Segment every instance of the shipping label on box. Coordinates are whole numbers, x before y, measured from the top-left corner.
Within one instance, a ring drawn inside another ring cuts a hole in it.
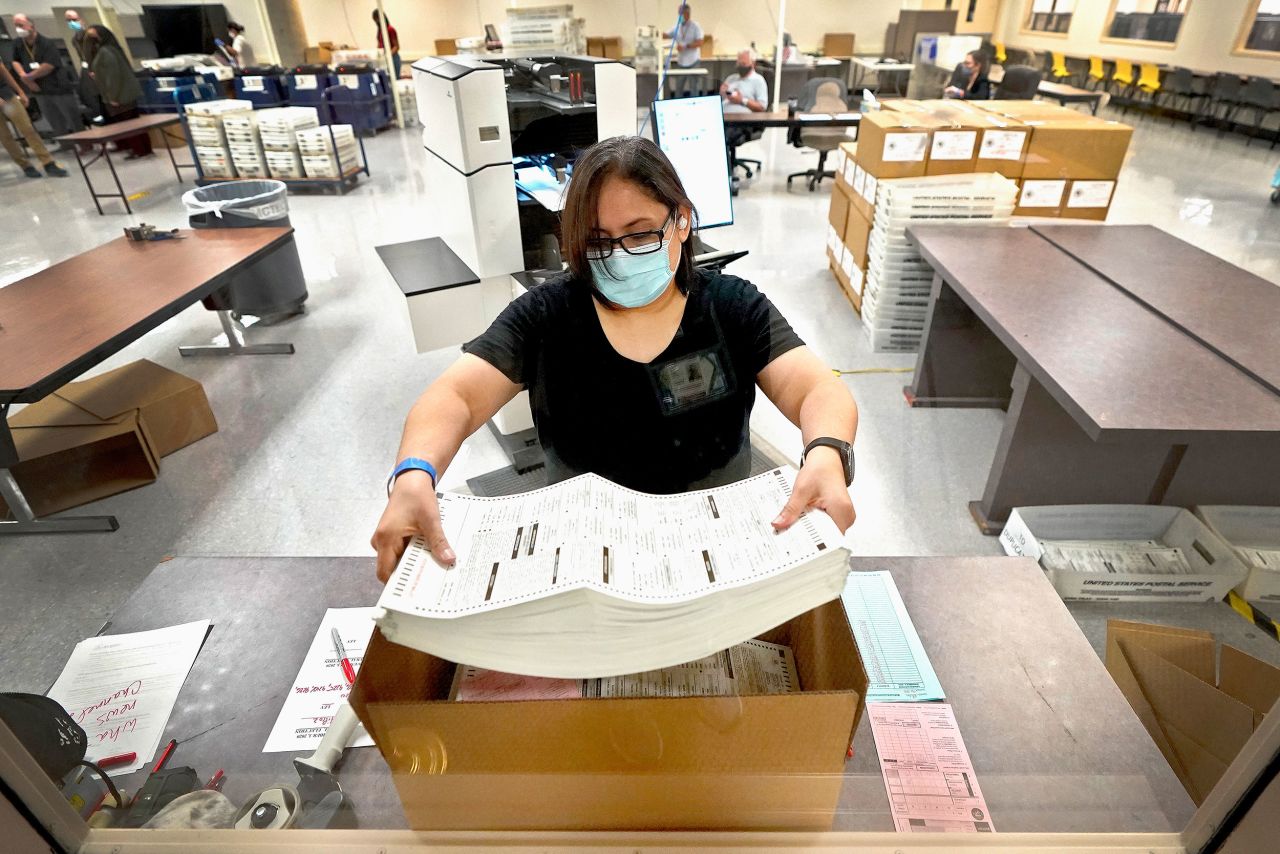
[[[1073,181],[1067,197],[1067,208],[1105,208],[1109,206],[1113,189],[1115,185],[1115,181]]]
[[[298,74],[293,76],[294,88],[298,90],[315,90],[317,87],[317,79],[316,75],[306,74]]]
[[[878,179],[873,176],[869,173],[865,174],[864,189],[864,197],[870,206],[874,207],[876,203],[876,197],[878,186]]]
[[[887,135],[884,142],[881,156],[882,162],[889,163],[924,162],[928,151],[929,135],[926,131],[918,133],[895,133]]]
[[[856,171],[858,168],[853,160],[849,160],[845,163],[844,170],[844,180],[851,186],[856,187]]]
[[[1066,185],[1066,180],[1024,180],[1018,206],[1025,208],[1056,208],[1060,206]]]
[[[852,283],[855,267],[855,261],[852,253],[845,248],[841,260],[841,268],[845,275]]]
[[[978,134],[976,130],[938,130],[933,133],[933,139],[929,154],[930,160],[971,160],[973,156]]]
[[[984,131],[979,151],[979,158],[984,159],[1017,161],[1022,159],[1027,136],[1026,130],[993,130],[989,129]]]
[[[264,78],[260,76],[245,76],[241,78],[241,90],[247,92],[264,92]]]
[[[341,74],[338,75],[340,83],[348,89],[357,90],[360,88],[359,75],[353,74]]]

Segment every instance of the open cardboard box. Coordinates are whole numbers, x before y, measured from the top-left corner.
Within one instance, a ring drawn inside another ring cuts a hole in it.
[[[1209,601],[1221,599],[1246,577],[1248,571],[1228,546],[1188,510],[1175,507],[1151,505],[1068,505],[1014,508],[999,538],[1006,554],[1042,559],[1044,540],[1153,540],[1168,546],[1182,549],[1193,571],[1188,574],[1110,574],[1045,570],[1047,576],[1063,599],[1115,601]]]
[[[746,829],[830,830],[842,784],[847,751],[863,711],[867,680],[843,606],[837,599],[795,618],[759,637],[792,646],[802,686],[800,693],[755,696],[454,702],[447,699],[456,664],[389,642],[375,629],[349,700],[388,763],[411,828],[441,830],[586,830]]]
[[[1257,549],[1280,550],[1280,507],[1252,506],[1198,506],[1193,508],[1194,513],[1218,536],[1231,547],[1250,572],[1244,583],[1235,589],[1246,600],[1280,602],[1280,570],[1265,565],[1257,553]]]
[[[1280,698],[1280,669],[1258,660],[1228,645],[1222,645],[1220,662],[1215,655],[1215,638],[1210,632],[1109,619],[1105,655],[1108,670],[1195,803],[1200,806],[1257,727]]]

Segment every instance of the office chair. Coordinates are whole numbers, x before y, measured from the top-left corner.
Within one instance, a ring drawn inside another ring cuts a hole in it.
[[[1225,73],[1217,73],[1207,95],[1208,99],[1205,110],[1195,121],[1204,121],[1215,122],[1219,119],[1228,120],[1234,112],[1240,101],[1242,86],[1242,81],[1238,75]],[[1222,115],[1218,116],[1221,109]]]
[[[1147,99],[1146,103],[1154,110],[1156,106],[1156,97],[1160,91],[1161,85],[1159,65],[1144,63],[1140,64],[1140,72],[1138,78],[1131,87],[1131,96],[1128,105],[1139,106],[1144,103],[1141,96],[1146,95]],[[1124,111],[1127,112],[1127,105]]]
[[[1101,57],[1090,55],[1088,59],[1089,66],[1085,82],[1086,88],[1095,89],[1101,88],[1105,89],[1107,85],[1107,77],[1104,63]]]
[[[998,87],[994,97],[998,100],[1031,100],[1037,93],[1043,74],[1032,66],[1014,65],[1006,68],[1004,77]]]
[[[1168,107],[1172,113],[1185,112],[1193,131],[1195,126],[1195,117],[1198,113],[1197,101],[1209,97],[1207,92],[1200,86],[1191,70],[1179,67],[1172,70],[1157,95],[1163,98],[1164,105]],[[1171,115],[1171,126],[1176,119],[1175,115]]]
[[[789,130],[789,141],[797,148],[807,147],[816,149],[819,156],[817,168],[787,175],[788,189],[795,177],[805,177],[809,191],[813,192],[824,177],[834,178],[834,172],[823,170],[829,153],[837,149],[842,142],[848,139],[845,128],[806,128],[802,126]],[[846,87],[844,81],[834,78],[816,78],[808,81],[797,103],[797,112],[842,112],[848,109]]]
[[[1266,78],[1254,76],[1249,78],[1247,83],[1241,89],[1237,104],[1229,119],[1233,126],[1236,122],[1236,117],[1243,111],[1251,111],[1253,120],[1249,125],[1248,146],[1271,114],[1280,112],[1280,91],[1272,81]],[[1280,139],[1280,127],[1273,136],[1271,147],[1273,150]]]
[[[1068,69],[1065,54],[1062,52],[1052,52],[1052,63],[1050,71],[1051,75],[1057,83],[1072,77],[1071,73]]]
[[[996,63],[1003,65],[1008,59],[1008,55],[1005,46],[1003,42],[993,42],[993,52],[992,54]]]
[[[1129,100],[1136,81],[1132,61],[1117,59],[1114,63],[1114,67],[1109,84],[1108,91],[1119,101],[1126,104]]]

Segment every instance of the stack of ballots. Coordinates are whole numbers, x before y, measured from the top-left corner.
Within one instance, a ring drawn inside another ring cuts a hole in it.
[[[305,177],[296,135],[299,130],[319,127],[317,108],[302,106],[291,106],[259,110],[257,118],[259,135],[272,176],[276,178],[297,179]]]
[[[297,131],[295,135],[305,174],[308,178],[335,179],[342,177],[359,166],[358,146],[351,124],[325,126]]]
[[[251,114],[254,106],[250,100],[220,99],[210,101],[196,102],[185,105],[186,123],[203,176],[211,178],[233,178],[237,176],[224,125],[226,119],[234,115]]]

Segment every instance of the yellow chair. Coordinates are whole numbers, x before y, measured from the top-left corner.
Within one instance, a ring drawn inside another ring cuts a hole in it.
[[[1089,68],[1086,82],[1090,88],[1104,88],[1106,80],[1106,74],[1104,64],[1102,58],[1097,56],[1089,56]]]
[[[994,54],[994,60],[1001,65],[1005,64],[1007,60],[1007,53],[1003,42],[993,42]]]
[[[1136,85],[1139,90],[1148,94],[1153,95],[1160,90],[1160,71],[1157,65],[1144,63],[1140,65],[1140,75]]]
[[[1134,75],[1133,63],[1128,60],[1116,59],[1114,63],[1114,67],[1107,90],[1120,101],[1127,100],[1136,82]]]
[[[1051,73],[1055,80],[1062,80],[1071,76],[1066,66],[1066,61],[1065,54],[1061,52],[1052,52],[1052,66]]]

